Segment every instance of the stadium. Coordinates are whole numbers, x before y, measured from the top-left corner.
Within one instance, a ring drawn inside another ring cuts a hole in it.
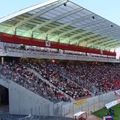
[[[49,0],[49,1],[26,8],[0,19],[0,91],[0,119],[3,120],[114,120],[120,120],[120,79],[120,60],[117,56],[115,49],[120,47],[120,33],[119,35],[120,26],[92,12],[70,0]]]

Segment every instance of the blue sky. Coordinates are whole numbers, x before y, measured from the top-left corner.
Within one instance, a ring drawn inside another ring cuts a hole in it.
[[[98,14],[119,25],[120,25],[120,0],[71,0],[86,8]],[[29,6],[40,3],[47,1],[48,0],[9,0],[11,1],[7,0],[1,0],[0,5],[0,17],[5,16],[9,14]]]

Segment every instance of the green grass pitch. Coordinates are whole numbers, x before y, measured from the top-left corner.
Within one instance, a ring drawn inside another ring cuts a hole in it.
[[[103,118],[103,116],[106,116],[108,112],[109,111],[105,108],[102,109],[93,113],[94,115],[100,118]],[[111,108],[113,109],[115,114],[114,119],[115,120],[120,120],[120,104],[118,105],[117,105]]]

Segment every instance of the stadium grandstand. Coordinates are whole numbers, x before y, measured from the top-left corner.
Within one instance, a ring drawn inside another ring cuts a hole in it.
[[[89,120],[91,113],[101,109],[107,104],[119,98],[115,93],[120,94],[120,58],[116,59],[116,54],[115,49],[120,47],[120,26],[84,8],[70,0],[51,0],[44,3],[40,4],[24,9],[0,19],[0,116],[1,120],[75,120]],[[92,118],[92,120],[96,120],[97,119]]]

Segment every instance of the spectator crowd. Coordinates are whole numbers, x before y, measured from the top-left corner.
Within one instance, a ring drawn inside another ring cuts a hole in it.
[[[7,78],[5,79],[10,79],[24,87],[30,90],[39,95],[43,96],[45,98],[50,100],[54,102],[63,101],[69,101],[69,98],[67,97],[56,88],[53,87],[43,81],[35,75],[35,74],[28,70],[26,66],[20,62],[17,62],[14,61],[10,62],[5,62],[2,66],[1,64],[0,71],[3,77]]]
[[[63,61],[55,61],[53,62],[49,60],[37,61],[33,60],[32,62],[31,60],[32,68],[34,69],[38,72],[45,78],[50,82],[69,95],[73,98],[75,99],[79,99],[79,98],[84,96],[88,96],[92,93],[95,95],[101,94],[107,92],[120,89],[120,64],[114,63],[105,63],[93,62],[89,62]],[[30,63],[29,61],[28,64]]]
[[[18,61],[13,60],[12,62],[4,62],[4,64],[1,64],[0,70],[2,77],[3,75],[6,79],[10,79],[28,89],[39,95],[40,95],[52,101],[70,101],[70,97],[76,100],[81,98],[84,97],[88,97],[88,96],[101,94],[114,90],[120,89],[120,64],[110,63],[89,62],[66,61],[53,60],[53,61],[49,60],[45,60],[27,59],[23,59]],[[47,83],[41,79],[35,74],[31,71],[28,68],[32,69],[40,75],[50,83],[50,84]]]

